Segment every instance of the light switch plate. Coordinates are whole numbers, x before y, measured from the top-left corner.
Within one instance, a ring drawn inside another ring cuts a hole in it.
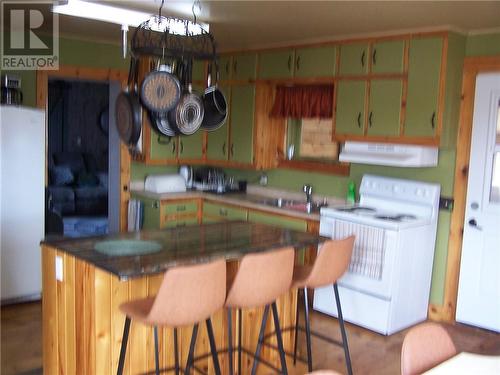
[[[60,256],[56,256],[55,259],[55,272],[56,280],[59,281],[63,281],[63,258]]]

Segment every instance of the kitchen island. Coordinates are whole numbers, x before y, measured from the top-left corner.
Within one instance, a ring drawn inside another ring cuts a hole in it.
[[[42,244],[43,298],[43,363],[44,373],[73,373],[116,374],[125,316],[117,308],[122,302],[155,295],[161,283],[164,271],[172,267],[199,263],[225,258],[228,263],[228,279],[237,271],[238,262],[245,254],[270,251],[281,247],[292,246],[299,249],[320,243],[326,239],[313,234],[254,223],[230,221],[222,223],[129,233],[79,239],[47,239]],[[132,322],[126,365],[124,373],[131,374],[143,373],[154,370],[154,351],[153,330],[149,327]],[[252,351],[256,346],[260,321],[264,309],[248,309],[243,312],[242,346]],[[225,311],[219,311],[212,318],[222,371],[227,373],[227,325]],[[296,302],[296,291],[290,291],[277,301],[282,327],[291,326],[295,320]],[[160,368],[173,367],[173,329],[162,329],[159,334]],[[192,327],[186,327],[179,330],[178,340],[181,365],[185,364],[187,356]],[[202,329],[196,348],[196,357],[210,352],[207,334]],[[263,357],[279,368],[279,357],[274,350],[264,347]],[[211,358],[207,356],[196,362],[196,366],[206,372],[213,373]],[[252,357],[244,354],[242,358],[242,373],[249,373],[252,363]],[[285,350],[290,351],[293,345],[292,332],[288,331],[283,334]],[[271,333],[273,326],[270,318],[267,330]],[[237,320],[233,322],[234,332],[238,332]],[[259,372],[270,372],[262,364]]]

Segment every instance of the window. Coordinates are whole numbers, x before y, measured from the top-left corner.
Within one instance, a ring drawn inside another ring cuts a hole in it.
[[[292,160],[306,159],[315,160],[336,161],[338,158],[338,144],[332,141],[332,119],[289,119],[287,124],[286,155],[287,159]]]

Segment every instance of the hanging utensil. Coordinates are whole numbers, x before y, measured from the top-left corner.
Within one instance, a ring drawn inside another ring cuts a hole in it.
[[[160,113],[169,111],[176,106],[181,96],[181,87],[178,79],[172,72],[172,67],[165,64],[161,64],[158,60],[158,66],[156,70],[149,73],[143,80],[140,91],[142,103],[145,107],[151,111]]]
[[[203,98],[203,104],[205,113],[201,127],[208,131],[214,131],[221,127],[225,123],[228,114],[227,109],[227,102],[224,94],[217,86],[219,76],[218,65],[215,61],[216,71],[216,83],[211,87],[211,65],[209,65],[208,70],[207,86]]]
[[[136,91],[137,81],[137,75],[138,71],[137,66],[137,61],[133,56],[131,58],[127,88],[118,95],[115,105],[115,110],[117,129],[120,137],[125,144],[131,148],[135,148],[140,137],[141,131],[141,122],[142,118],[141,107]]]
[[[183,80],[185,84],[185,91],[174,110],[170,110],[168,118],[173,129],[185,135],[190,135],[195,133],[201,126],[204,116],[204,109],[202,100],[199,94],[192,91],[191,77],[192,71],[192,60],[188,60],[187,64],[184,65],[182,75],[183,73]]]

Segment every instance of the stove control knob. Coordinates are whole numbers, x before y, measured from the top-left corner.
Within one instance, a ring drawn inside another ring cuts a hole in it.
[[[395,193],[399,193],[401,190],[402,189],[398,186],[396,184],[393,188],[393,192]]]
[[[416,196],[421,197],[424,195],[424,190],[419,188],[420,189],[416,189],[415,194],[416,192]]]

